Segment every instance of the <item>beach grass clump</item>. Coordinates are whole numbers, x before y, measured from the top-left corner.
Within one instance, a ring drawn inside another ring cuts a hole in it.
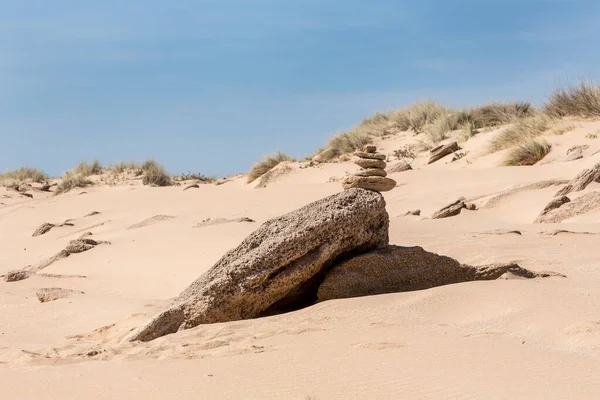
[[[102,166],[98,160],[94,160],[92,163],[82,162],[75,168],[73,172],[82,176],[87,177],[93,175],[97,175],[101,174],[103,170]]]
[[[36,168],[28,167],[24,166],[14,170],[9,170],[2,174],[0,174],[0,183],[4,184],[6,183],[10,183],[35,182],[40,183],[45,181],[49,178],[44,172]]]
[[[254,165],[247,175],[247,183],[251,183],[266,173],[271,170],[282,162],[289,161],[294,161],[294,159],[281,151],[277,151],[277,152],[273,154],[266,157]]]
[[[534,165],[545,157],[551,151],[551,145],[543,139],[528,139],[510,150],[503,161],[502,165],[507,166],[527,166]]]
[[[544,112],[549,115],[555,117],[565,117],[569,116],[586,118],[591,117],[600,117],[600,85],[595,83],[582,81],[577,85],[572,85],[562,89],[557,89],[550,97],[544,106]]]
[[[87,178],[87,177],[73,171],[68,171],[62,176],[61,181],[57,186],[55,193],[55,195],[66,193],[75,188],[84,188],[89,186],[93,184],[93,182]]]
[[[500,132],[497,136],[492,139],[489,149],[490,152],[495,152],[519,145],[522,143],[527,142],[539,136],[552,127],[554,119],[543,113],[538,113],[532,116],[520,119],[516,123]]]
[[[158,187],[171,186],[173,183],[170,174],[166,172],[163,166],[154,160],[147,160],[139,167],[143,175],[142,179],[142,183],[145,185]]]

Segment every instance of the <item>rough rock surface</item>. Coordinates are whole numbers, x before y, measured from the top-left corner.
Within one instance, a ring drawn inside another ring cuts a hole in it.
[[[267,221],[251,234],[236,248],[226,253],[223,258],[179,295],[167,309],[126,337],[126,341],[149,341],[161,336],[202,324],[254,318],[278,310],[298,308],[316,300],[316,291],[327,269],[344,258],[387,246],[389,220],[383,196],[376,192],[359,189],[350,189],[307,205],[288,214]]]
[[[363,168],[374,168],[385,169],[386,165],[387,164],[383,161],[379,160],[367,159],[359,159],[355,161],[355,165],[356,164]]]
[[[92,239],[86,238],[80,238],[70,241],[65,250],[66,251],[71,254],[84,252],[93,248],[100,243]]]
[[[388,170],[389,173],[394,173],[401,172],[409,170],[412,170],[412,168],[410,164],[409,164],[405,161],[399,161],[399,162],[390,167]]]
[[[600,169],[585,169],[569,182],[565,187],[558,191],[555,195],[556,197],[560,196],[564,196],[572,192],[580,191],[584,190],[587,186],[593,182],[600,182]]]
[[[376,168],[366,168],[368,169],[363,169],[355,173],[354,176],[366,177],[375,176],[385,177],[387,176],[387,172],[385,170]]]
[[[428,164],[433,163],[446,156],[456,151],[461,150],[456,141],[451,143],[444,145],[439,146],[435,148],[430,151],[431,155]]]
[[[421,212],[420,208],[415,210],[411,210],[404,214],[404,216],[412,215],[413,216],[420,216]]]
[[[352,258],[336,266],[329,271],[318,291],[318,301],[427,289],[438,286],[464,282],[482,280],[495,280],[507,273],[526,278],[544,277],[558,274],[551,273],[537,273],[524,269],[513,263],[488,265],[476,267],[468,265],[462,265],[454,259],[426,251],[420,247],[411,247],[389,246],[387,248],[370,252],[366,254]]]
[[[58,288],[42,288],[37,291],[36,295],[38,299],[41,303],[49,302],[68,297],[74,294],[84,294],[84,292],[74,290]]]
[[[600,209],[600,192],[592,192],[576,198],[558,208],[551,210],[544,215],[542,215],[534,222],[539,223],[556,223],[561,222],[567,219],[599,209]]]
[[[367,145],[365,146],[364,147],[364,151],[368,153],[372,153],[376,152],[376,148],[377,149],[375,145]]]
[[[534,223],[541,223],[545,222],[546,215],[550,213],[552,211],[559,208],[563,205],[570,202],[571,200],[566,196],[559,196],[561,197],[554,198],[551,202],[547,204],[538,217]]]
[[[373,152],[366,152],[356,151],[354,154],[359,157],[365,159],[372,159],[384,161],[386,159],[385,155]]]
[[[396,182],[389,178],[374,176],[369,177],[355,176],[351,176],[343,179],[343,186],[345,190],[352,188],[360,188],[380,192],[389,191],[395,188]]]
[[[583,150],[581,149],[577,149],[575,150],[567,153],[567,155],[564,159],[565,162],[568,162],[578,160],[583,158]]]
[[[30,273],[24,270],[12,270],[14,271],[10,271],[5,274],[4,279],[7,282],[14,282],[24,280],[28,278],[29,278]]]
[[[461,197],[456,201],[450,204],[433,214],[432,219],[438,219],[445,218],[453,216],[460,214],[461,210],[465,207],[465,198]]]
[[[40,236],[46,233],[52,229],[56,225],[49,223],[43,223],[42,225],[38,227],[34,233],[33,232],[32,237],[35,237]]]

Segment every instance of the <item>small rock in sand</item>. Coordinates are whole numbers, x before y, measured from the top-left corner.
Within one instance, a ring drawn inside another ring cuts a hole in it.
[[[465,206],[465,198],[461,197],[456,201],[450,204],[436,212],[431,218],[434,219],[440,219],[458,215]]]
[[[40,302],[43,303],[49,302],[68,297],[75,294],[84,294],[84,292],[69,289],[55,288],[42,288],[37,291],[36,294],[37,297]]]
[[[28,278],[29,278],[29,272],[22,270],[14,270],[7,272],[3,279],[7,282],[14,282],[24,280]]]
[[[49,223],[44,223],[39,227],[38,227],[34,233],[33,232],[32,237],[35,237],[40,236],[46,233],[52,229],[56,225]]]

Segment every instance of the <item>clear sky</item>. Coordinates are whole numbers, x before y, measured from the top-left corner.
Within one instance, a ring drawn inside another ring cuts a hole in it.
[[[83,161],[98,158],[106,164],[123,160],[158,159],[170,172],[199,172],[214,176],[246,171],[258,158],[279,149],[297,157],[308,155],[338,131],[347,129],[372,113],[430,98],[449,105],[462,106],[492,100],[530,100],[539,105],[554,88],[583,79],[600,80],[600,0],[161,0],[0,0],[0,171],[25,165],[38,167],[55,176]]]

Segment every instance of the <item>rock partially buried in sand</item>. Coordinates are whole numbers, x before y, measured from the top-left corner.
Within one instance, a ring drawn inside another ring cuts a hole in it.
[[[465,206],[465,198],[461,196],[461,198],[438,211],[430,218],[434,219],[440,219],[458,215]]]
[[[426,251],[420,247],[411,247],[389,246],[387,248],[370,252],[366,254],[352,258],[336,266],[329,271],[318,290],[318,301],[419,290],[445,285],[472,281],[497,279],[507,273],[511,273],[515,276],[526,278],[553,276],[560,275],[552,273],[537,273],[524,269],[513,263],[488,265],[477,267],[461,264],[454,259]]]
[[[568,219],[600,209],[600,192],[591,192],[579,197],[575,198],[569,202],[564,203],[558,207],[548,211],[542,215],[539,216],[535,223],[558,223]]]
[[[44,223],[39,227],[38,227],[34,233],[33,232],[32,237],[35,237],[40,236],[46,233],[52,229],[56,225],[49,223]]]
[[[181,293],[167,309],[126,337],[125,341],[149,341],[164,335],[203,324],[254,318],[276,311],[299,308],[314,300],[321,275],[337,261],[351,254],[358,254],[387,246],[389,220],[383,196],[376,192],[359,189],[351,189],[312,203],[283,216],[267,221],[245,239],[237,248],[230,251],[208,271]]]
[[[554,198],[551,202],[547,204],[538,217],[534,223],[540,223],[544,221],[545,220],[545,216],[552,211],[571,201],[567,196],[559,196],[561,197]]]
[[[4,280],[7,282],[14,282],[24,280],[28,278],[29,278],[30,273],[24,270],[14,270],[6,273],[5,277],[4,275]]]
[[[389,174],[390,173],[394,173],[403,172],[408,170],[412,170],[412,168],[410,164],[409,164],[405,161],[400,161],[388,169]]]
[[[435,148],[430,151],[431,155],[428,164],[431,164],[452,153],[461,149],[455,141],[450,143],[445,145],[441,145]]]
[[[343,180],[343,185],[344,189],[356,188],[360,188],[380,192],[389,191],[393,189],[396,185],[395,181],[389,178],[374,176],[367,177],[357,176],[351,176]]]
[[[38,300],[43,303],[54,301],[60,299],[69,297],[75,294],[84,294],[84,292],[74,290],[58,288],[45,288],[39,289],[36,293]]]
[[[600,169],[586,169],[581,172],[574,178],[563,188],[556,193],[554,197],[565,196],[570,193],[584,190],[587,186],[593,182],[600,182]]]

